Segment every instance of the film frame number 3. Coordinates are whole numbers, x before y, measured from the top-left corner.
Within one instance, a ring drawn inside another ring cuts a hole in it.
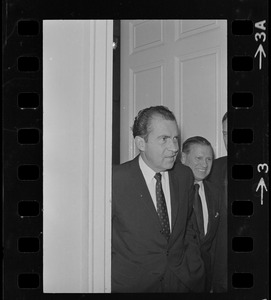
[[[256,191],[257,193],[260,189],[261,195],[261,205],[263,205],[264,191],[264,189],[267,193],[267,188],[263,177],[261,177],[256,189]],[[258,164],[257,169],[257,170],[260,174],[261,172],[268,173],[269,169],[268,164],[264,163],[262,164]]]

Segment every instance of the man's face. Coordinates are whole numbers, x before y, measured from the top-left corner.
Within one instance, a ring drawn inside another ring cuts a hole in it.
[[[223,138],[226,150],[227,150],[227,118],[222,124],[222,128]]]
[[[182,163],[190,167],[193,172],[196,181],[200,181],[206,178],[209,174],[212,166],[213,158],[213,154],[211,146],[198,144],[194,144],[192,145],[191,145],[189,153],[182,153]]]
[[[176,122],[171,120],[166,120],[159,116],[154,116],[151,121],[150,131],[148,136],[148,140],[146,141],[142,138],[136,137],[140,139],[140,146],[138,146],[141,151],[141,155],[146,164],[152,169],[156,172],[160,172],[165,171],[172,168],[176,159],[177,154],[179,149],[178,140],[178,130]]]

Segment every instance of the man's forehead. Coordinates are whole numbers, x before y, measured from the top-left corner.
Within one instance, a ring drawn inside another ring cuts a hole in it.
[[[205,151],[203,152],[210,151],[212,154],[212,149],[210,145],[208,145],[197,143],[193,143],[195,144],[192,144],[190,149],[193,151],[201,152]]]

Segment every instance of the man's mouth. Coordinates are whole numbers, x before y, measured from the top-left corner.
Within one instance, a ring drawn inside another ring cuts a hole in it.
[[[174,156],[168,156],[165,158],[170,159],[175,159],[176,155],[172,155]]]

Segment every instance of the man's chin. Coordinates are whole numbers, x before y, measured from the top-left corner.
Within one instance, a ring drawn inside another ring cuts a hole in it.
[[[175,162],[175,158],[173,161],[173,162],[167,164],[167,170],[169,170],[173,168]]]
[[[197,177],[194,178],[198,181],[201,181],[205,179],[207,177],[205,176],[199,176]]]

